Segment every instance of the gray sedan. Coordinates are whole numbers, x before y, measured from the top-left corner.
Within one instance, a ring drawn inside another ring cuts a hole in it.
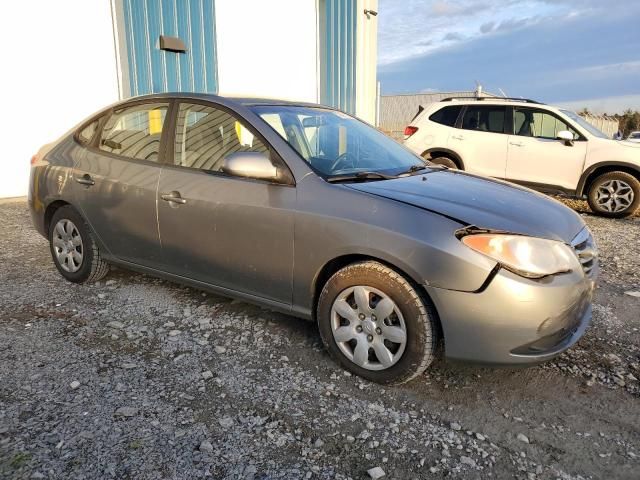
[[[113,264],[242,299],[316,322],[329,353],[346,369],[379,383],[400,383],[416,377],[430,364],[440,341],[448,358],[495,364],[529,364],[549,359],[570,347],[583,334],[591,318],[591,297],[598,266],[594,241],[579,215],[553,200],[521,187],[429,164],[372,127],[340,111],[317,105],[190,94],[162,94],[131,99],[106,108],[41,150],[32,159],[29,201],[35,228],[49,240],[53,261],[62,276],[73,283],[100,280]]]

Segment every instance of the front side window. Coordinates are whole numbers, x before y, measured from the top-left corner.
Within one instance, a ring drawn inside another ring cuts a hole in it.
[[[174,164],[179,166],[217,172],[221,171],[224,159],[227,155],[237,152],[260,152],[268,155],[269,148],[241,122],[225,111],[211,106],[196,104],[181,103],[176,126],[176,136],[174,158]]]
[[[579,134],[564,121],[547,111],[536,109],[515,107],[513,118],[515,135],[547,139],[556,139],[560,131],[569,131],[573,134],[575,139],[579,139]]]
[[[99,149],[108,152],[136,159],[152,161],[158,161],[162,131],[168,107],[167,103],[154,103],[127,107],[114,111],[105,124],[100,136]]]
[[[491,105],[485,106],[479,106],[473,105],[467,107],[463,117],[462,124],[462,129],[498,133],[504,133],[506,109],[504,106]]]
[[[458,106],[449,106],[441,109],[436,112],[429,117],[431,121],[447,126],[451,127],[455,126],[457,119],[462,108],[459,104]]]
[[[424,166],[424,161],[381,132],[342,112],[323,108],[281,105],[271,106],[260,105],[251,108],[257,114],[288,142],[304,160],[323,176],[337,176],[355,174],[359,172],[374,172],[391,175],[395,175],[406,171],[413,166]]]

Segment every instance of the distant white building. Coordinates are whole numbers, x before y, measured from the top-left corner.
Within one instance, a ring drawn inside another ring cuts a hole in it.
[[[12,115],[2,120],[2,132],[12,138],[4,146],[0,172],[0,197],[26,195],[30,158],[42,144],[52,141],[92,112],[117,100],[130,96],[169,91],[191,91],[243,96],[278,98],[326,104],[340,108],[374,124],[376,116],[377,1],[370,0],[121,0],[45,2],[33,0],[8,3],[3,14],[12,20],[0,32],[2,43],[11,47],[4,50],[4,66],[20,74],[1,79],[6,95],[4,106]]]

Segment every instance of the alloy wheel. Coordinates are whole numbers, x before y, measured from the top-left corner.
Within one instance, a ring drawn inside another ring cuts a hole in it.
[[[400,360],[405,349],[407,341],[407,332],[405,322],[400,310],[394,301],[383,292],[372,287],[359,285],[345,289],[337,297],[333,303],[331,311],[331,326],[334,339],[342,353],[351,361],[357,365],[368,370],[383,370],[389,368]]]
[[[615,179],[605,181],[596,189],[596,203],[598,207],[607,212],[614,213],[620,212],[625,210],[631,206],[634,200],[634,193],[631,185],[621,180]]]

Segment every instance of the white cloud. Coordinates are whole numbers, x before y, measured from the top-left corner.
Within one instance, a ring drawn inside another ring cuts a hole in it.
[[[562,102],[562,101],[555,103],[564,108],[577,111],[587,107],[592,113],[602,114],[606,113],[609,114],[622,113],[627,109],[640,110],[640,94],[636,95],[628,95],[586,99],[582,100]]]
[[[482,35],[497,35],[543,22],[555,21],[559,23],[573,16],[585,14],[599,8],[604,10],[608,7],[594,0],[503,0],[499,2],[488,2],[484,0],[457,0],[453,1],[431,0],[380,0],[379,11],[379,65],[384,66],[410,58],[427,54],[463,41],[470,41]]]

